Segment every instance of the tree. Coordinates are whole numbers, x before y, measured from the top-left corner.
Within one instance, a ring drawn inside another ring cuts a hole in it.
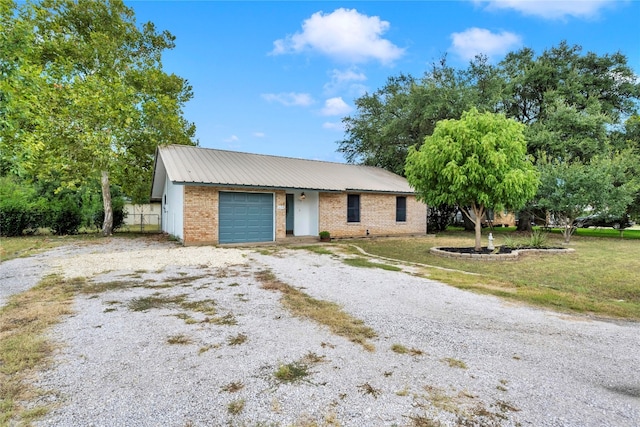
[[[614,155],[610,157],[595,157],[587,163],[579,161],[566,161],[542,157],[539,161],[538,168],[541,174],[541,184],[538,192],[539,196],[538,204],[549,212],[559,224],[562,230],[565,244],[570,243],[570,239],[575,229],[575,220],[587,210],[614,218],[618,218],[623,216],[628,205],[632,202],[634,194],[639,190],[635,179],[628,179],[626,173],[628,158],[624,155]]]
[[[475,251],[481,251],[481,222],[487,209],[518,209],[535,195],[539,181],[538,174],[527,156],[523,125],[502,115],[478,112],[475,108],[463,114],[460,120],[445,120],[438,123],[432,135],[426,138],[420,149],[410,148],[405,169],[408,182],[415,190],[419,199],[428,204],[456,204],[462,208],[463,213],[475,223]]]
[[[137,27],[133,11],[120,0],[43,0],[38,3],[27,3],[7,18],[13,35],[18,27],[31,43],[29,49],[3,51],[2,64],[14,57],[19,58],[19,68],[11,70],[10,83],[3,86],[9,118],[2,134],[2,145],[10,146],[13,162],[35,179],[48,180],[55,171],[65,187],[77,188],[87,179],[100,180],[105,211],[102,234],[110,235],[113,227],[113,213],[110,190],[111,183],[117,183],[137,201],[147,195],[155,147],[163,143],[193,144],[194,126],[182,118],[182,107],[192,96],[191,88],[183,78],[162,71],[161,53],[174,47],[174,37],[168,32],[159,33],[151,22]],[[18,132],[12,123],[19,123],[26,131]],[[30,107],[18,108],[25,99],[29,100]]]

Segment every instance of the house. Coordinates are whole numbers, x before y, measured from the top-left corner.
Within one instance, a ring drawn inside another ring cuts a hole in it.
[[[284,241],[289,236],[317,236],[320,231],[329,231],[332,237],[358,237],[382,235],[413,235],[426,233],[426,205],[418,201],[405,178],[380,168],[246,153],[179,145],[169,145],[157,148],[153,175],[151,201],[161,201],[161,230],[174,236],[186,245]]]

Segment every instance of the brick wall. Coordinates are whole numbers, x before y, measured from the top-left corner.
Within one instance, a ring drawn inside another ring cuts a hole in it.
[[[319,204],[319,231],[326,230],[330,232],[332,237],[364,237],[368,229],[370,236],[383,235],[426,234],[426,205],[417,201],[414,196],[407,196],[406,222],[396,222],[396,195],[360,193],[360,223],[347,223],[347,193],[320,193]],[[218,219],[219,191],[248,191],[240,188],[223,188],[204,186],[192,186],[186,185],[184,189],[184,245],[218,244]],[[286,239],[286,191],[275,191],[275,227],[276,241]]]
[[[416,200],[415,196],[407,196],[406,217],[406,222],[396,222],[396,195],[360,193],[360,223],[347,223],[347,193],[320,193],[319,229],[329,231],[332,237],[365,237],[368,229],[370,236],[383,235],[426,234],[426,205]]]
[[[184,209],[183,216],[184,220],[183,229],[184,236],[183,241],[184,245],[201,244],[218,244],[218,189],[214,187],[202,186],[194,186],[184,185]]]

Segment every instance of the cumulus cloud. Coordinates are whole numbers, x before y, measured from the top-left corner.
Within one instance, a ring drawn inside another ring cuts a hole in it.
[[[351,111],[351,107],[347,104],[344,101],[341,97],[335,97],[326,100],[323,108],[320,113],[325,116],[338,116],[346,114]]]
[[[325,129],[335,131],[344,131],[344,124],[341,122],[326,122],[321,126]]]
[[[341,91],[347,91],[351,95],[355,97],[361,96],[366,90],[366,86],[358,82],[367,81],[367,76],[355,68],[351,68],[346,70],[341,70],[335,69],[330,72],[330,81],[324,85],[323,90],[328,94],[332,94]]]
[[[562,19],[567,17],[584,18],[595,18],[604,7],[615,6],[615,0],[540,0],[536,1],[530,0],[472,0],[478,4],[486,4],[488,10],[505,9],[512,9],[525,15],[536,16],[546,19]]]
[[[356,10],[340,8],[331,13],[316,12],[302,23],[302,31],[275,41],[274,48],[271,53],[275,55],[299,53],[306,51],[314,51],[335,59],[351,63],[359,63],[371,60],[377,60],[384,64],[389,64],[401,57],[404,53],[404,49],[398,47],[382,36],[390,28],[390,22],[381,20],[378,16],[368,16],[360,13]]]
[[[239,140],[239,138],[235,135],[231,135],[231,136],[223,140],[223,141],[227,143],[238,142]]]
[[[309,94],[305,93],[300,93],[288,92],[290,93],[266,94],[261,94],[262,98],[269,102],[276,102],[286,106],[301,106],[305,107],[313,104],[314,102],[313,98]]]
[[[513,33],[504,31],[500,33],[493,33],[489,30],[480,28],[470,28],[462,32],[451,34],[452,43],[451,50],[460,57],[467,60],[473,59],[478,54],[485,54],[490,58],[496,56],[504,55],[515,48],[521,46],[522,42],[521,37]]]

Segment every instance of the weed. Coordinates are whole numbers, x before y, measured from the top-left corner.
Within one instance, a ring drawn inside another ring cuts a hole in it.
[[[227,340],[227,344],[231,346],[240,345],[246,342],[248,338],[247,335],[246,335],[242,333],[236,334],[238,335],[228,337]]]
[[[240,284],[236,282],[230,284],[227,286],[231,287],[235,287],[240,286]]]
[[[220,390],[230,393],[234,393],[239,391],[243,389],[245,384],[241,381],[235,381],[237,382],[232,382],[223,386]]]
[[[145,297],[135,298],[130,301],[128,305],[129,309],[133,311],[146,311],[150,309],[157,308],[165,308],[174,305],[182,303],[185,299],[185,295],[173,296],[161,296],[156,294],[151,296]]]
[[[311,252],[322,255],[333,255],[333,252],[327,249],[323,246],[315,245],[309,245],[307,246],[303,246],[291,247],[291,249],[304,250],[310,251]]]
[[[408,348],[403,345],[399,344],[393,344],[391,348],[391,350],[397,353],[402,354],[408,354],[414,356],[418,356],[424,354],[424,352],[418,349],[414,348]]]
[[[167,343],[170,344],[174,345],[175,344],[180,345],[184,345],[192,343],[192,340],[188,337],[182,334],[177,334],[179,335],[173,335],[168,337],[167,339]]]
[[[84,294],[98,294],[113,291],[134,288],[143,286],[142,282],[129,280],[118,280],[120,281],[98,282],[99,283],[93,282],[80,288],[79,291]]]
[[[401,390],[397,391],[395,394],[402,397],[408,396],[409,392],[409,388],[410,387],[406,386]]]
[[[382,390],[374,387],[367,382],[363,384],[358,386],[362,393],[371,395],[375,398],[377,399],[377,398],[382,392]]]
[[[323,355],[320,356],[313,352],[310,352],[303,356],[304,357],[300,360],[306,363],[313,364],[315,364],[320,363],[325,361],[325,356]]]
[[[237,415],[241,413],[243,411],[245,404],[245,400],[243,399],[239,399],[231,402],[227,405],[228,412],[233,415]]]
[[[206,275],[202,275],[188,276],[188,273],[184,272],[178,272],[179,277],[168,278],[163,280],[166,282],[174,285],[181,284],[187,284],[198,280],[207,277]]]
[[[117,311],[117,308],[113,308],[114,307],[110,308],[106,308],[102,311],[105,313],[107,313]]]
[[[175,315],[178,318],[184,320],[185,324],[193,324],[197,323],[196,319],[195,319],[188,314],[186,313],[179,313]]]
[[[467,367],[466,363],[460,360],[452,358],[445,358],[440,360],[446,363],[451,367],[454,367],[463,369],[467,369]]]
[[[206,315],[215,315],[216,311],[216,304],[215,300],[209,299],[204,300],[190,301],[182,301],[178,304],[184,309],[202,313]]]
[[[274,374],[275,378],[281,382],[291,383],[300,381],[304,379],[310,375],[309,369],[307,365],[303,363],[299,362],[294,362],[287,364],[281,364],[278,368]]]
[[[310,319],[329,328],[333,333],[345,337],[351,341],[361,345],[368,351],[373,351],[375,347],[366,340],[378,336],[373,329],[365,325],[363,321],[355,318],[342,310],[337,304],[330,302],[313,298],[300,290],[281,282],[267,269],[256,274],[257,279],[262,283],[262,289],[277,290],[283,294],[281,301],[285,307],[291,311],[296,316]]]
[[[227,315],[215,317],[211,319],[209,319],[209,322],[212,323],[219,325],[226,325],[230,326],[237,325],[237,321],[235,317],[232,313],[225,314]]]

